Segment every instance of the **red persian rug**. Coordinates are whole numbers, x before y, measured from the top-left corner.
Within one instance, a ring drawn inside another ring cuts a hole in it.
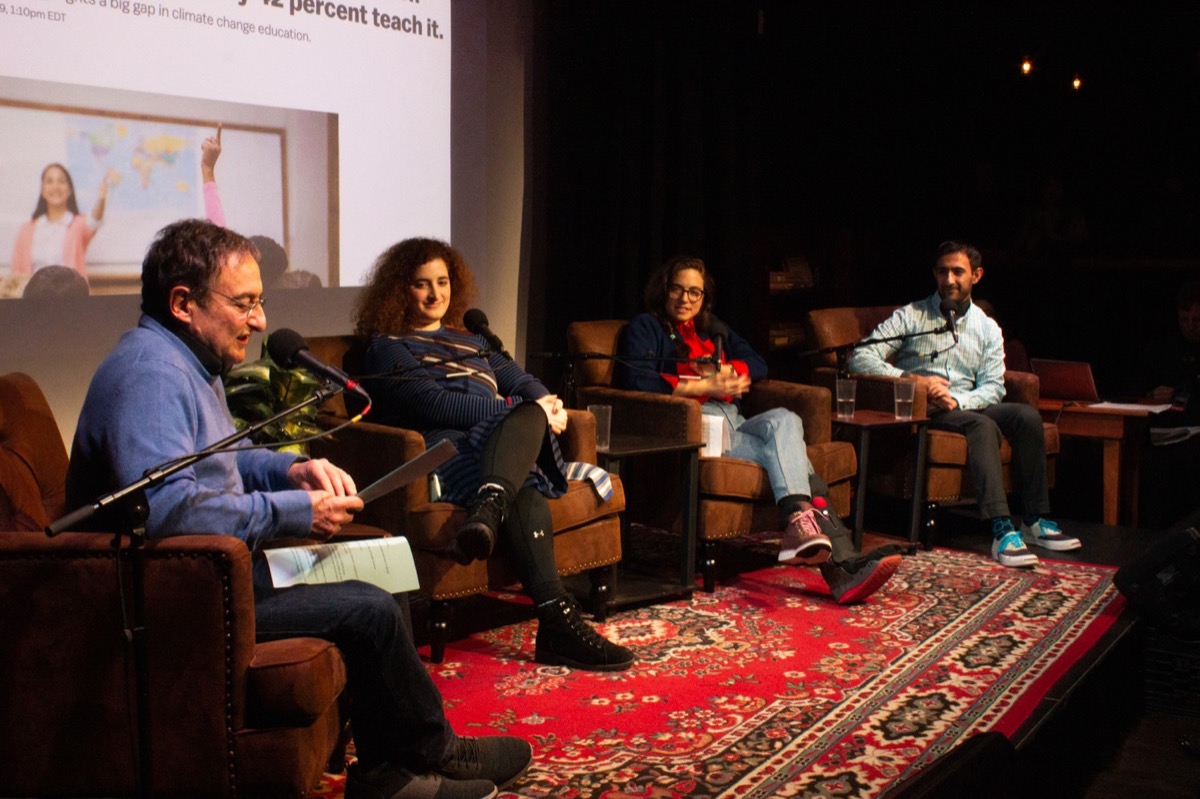
[[[939,757],[969,735],[993,729],[1011,735],[1050,688],[1114,621],[1124,605],[1107,568],[1043,560],[1037,571],[1008,570],[977,554],[938,550],[908,557],[888,585],[864,604],[844,608],[831,601],[816,570],[778,566],[747,573],[710,595],[614,614],[601,630],[639,653],[639,662],[629,671],[603,675],[532,663],[534,622],[512,624],[452,643],[442,664],[429,666],[444,695],[449,719],[460,734],[506,733],[525,737],[535,746],[535,765],[502,796],[579,799],[673,799],[677,797],[872,797]],[[340,796],[342,777],[329,776],[318,795]]]

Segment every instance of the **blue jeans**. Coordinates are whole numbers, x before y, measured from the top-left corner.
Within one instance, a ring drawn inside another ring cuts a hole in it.
[[[807,456],[802,420],[794,412],[781,408],[775,408],[755,416],[748,420],[742,417],[737,406],[731,403],[708,401],[701,407],[705,414],[723,416],[730,429],[730,445],[723,456],[756,462],[767,471],[773,494],[777,502],[787,496],[812,496],[811,477],[813,470]]]
[[[396,598],[380,588],[355,580],[343,583],[275,588],[255,587],[257,639],[263,641],[295,637],[314,637],[333,642],[342,653],[347,669],[350,714],[358,758],[367,770],[382,762],[424,774],[443,764],[456,738],[444,715],[441,695],[415,649],[406,597]]]

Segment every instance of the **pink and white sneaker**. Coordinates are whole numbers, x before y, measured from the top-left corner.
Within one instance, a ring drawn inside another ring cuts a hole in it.
[[[822,531],[816,517],[816,511],[810,508],[792,514],[782,536],[778,561],[791,565],[818,565],[828,560],[832,551],[831,541]]]

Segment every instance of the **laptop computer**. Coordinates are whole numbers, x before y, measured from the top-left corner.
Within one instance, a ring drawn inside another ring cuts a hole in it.
[[[1040,396],[1049,399],[1083,402],[1096,402],[1100,401],[1089,362],[1031,358],[1030,365],[1033,372],[1038,376],[1040,384]]]

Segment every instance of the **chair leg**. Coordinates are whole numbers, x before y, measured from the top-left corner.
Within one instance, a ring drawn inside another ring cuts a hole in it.
[[[596,622],[602,622],[607,619],[612,592],[612,586],[616,580],[616,571],[617,567],[615,564],[590,570],[588,574],[591,587],[588,599],[589,609]]]
[[[938,503],[930,501],[925,504],[922,515],[922,522],[919,536],[922,550],[929,551],[933,548],[937,530],[937,518],[939,510]]]
[[[452,615],[450,603],[446,601],[431,599],[429,603],[429,619],[428,623],[430,639],[431,655],[431,660],[434,664],[443,662],[445,654],[445,649],[449,639],[449,629]]]
[[[717,542],[709,540],[699,541],[700,568],[703,580],[703,590],[707,593],[713,593],[715,589],[717,566]]]
[[[343,726],[336,743],[327,763],[326,772],[330,774],[340,774],[344,772],[346,768],[346,749],[352,737],[352,730],[349,720]]]

